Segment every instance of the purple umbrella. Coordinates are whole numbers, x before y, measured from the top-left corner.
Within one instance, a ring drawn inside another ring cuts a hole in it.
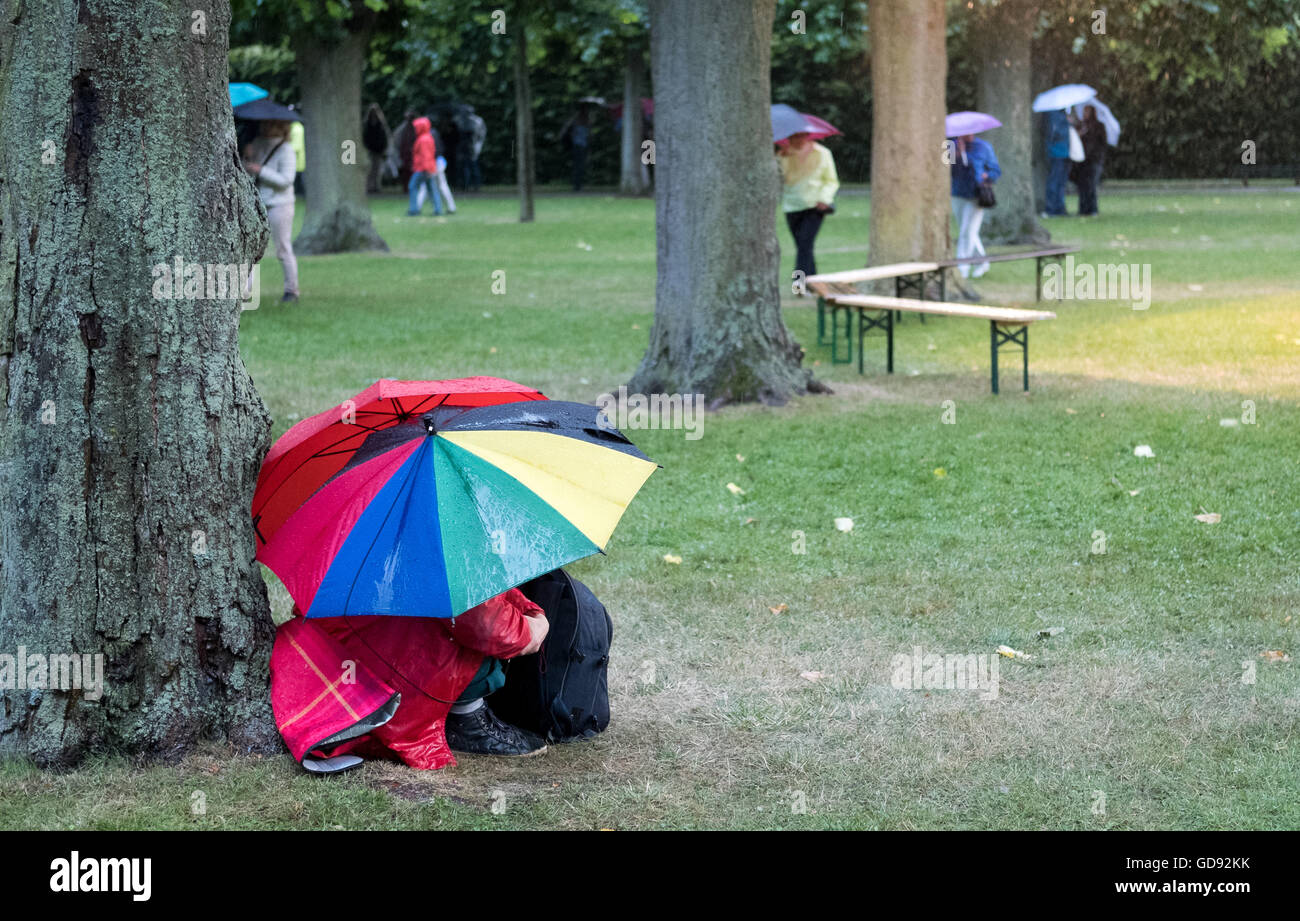
[[[1001,122],[992,116],[984,113],[972,111],[964,111],[948,114],[945,119],[945,137],[957,137],[974,134],[1003,126]]]

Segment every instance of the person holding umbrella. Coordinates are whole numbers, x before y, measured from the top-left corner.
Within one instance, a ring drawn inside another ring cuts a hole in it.
[[[1033,101],[1032,108],[1034,112],[1048,113],[1045,125],[1045,144],[1049,165],[1045,193],[1045,216],[1063,216],[1067,214],[1064,197],[1066,185],[1072,164],[1070,157],[1070,121],[1067,111],[1071,106],[1091,100],[1097,95],[1096,90],[1085,84],[1064,84],[1040,93]]]
[[[241,106],[241,117],[254,118],[260,123],[260,134],[244,149],[242,161],[245,169],[254,178],[260,199],[265,207],[277,259],[281,262],[284,276],[284,293],[281,302],[297,302],[299,297],[297,264],[292,245],[292,228],[295,208],[294,181],[296,173],[296,157],[289,140],[290,124],[299,118],[291,110],[263,99]],[[247,114],[255,106],[263,107]]]
[[[955,138],[955,148],[951,171],[951,204],[958,226],[956,253],[958,260],[986,253],[979,235],[986,205],[981,205],[981,186],[990,186],[1000,178],[1001,169],[991,145],[974,133],[1000,127],[1001,123],[991,116],[976,112],[960,112],[949,115],[945,121],[946,135]],[[983,262],[973,265],[963,264],[958,268],[962,277],[980,277],[989,270],[990,263]],[[991,201],[991,194],[985,193],[985,201]]]
[[[822,137],[839,132],[824,121],[818,124],[787,106],[773,106],[773,128],[783,186],[782,208],[796,245],[796,270],[805,277],[816,274],[814,243],[825,216],[834,212],[833,201],[840,185],[833,157],[829,150],[814,139],[814,132]],[[791,112],[801,121],[798,125],[789,121]],[[790,126],[802,129],[786,134]]]
[[[1077,129],[1084,149],[1084,160],[1078,164],[1077,183],[1079,194],[1079,216],[1094,216],[1098,214],[1097,189],[1105,157],[1107,142],[1106,128],[1100,120],[1095,105],[1089,104],[1083,106]]]

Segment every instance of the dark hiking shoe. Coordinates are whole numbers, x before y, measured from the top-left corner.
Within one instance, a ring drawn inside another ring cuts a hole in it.
[[[298,302],[299,298],[298,294],[290,292],[285,292],[281,299],[281,303],[289,303]]]
[[[445,724],[446,736],[450,749],[455,753],[503,756],[529,756],[545,753],[546,743],[537,736],[500,721],[486,703],[472,713],[459,715],[448,713]]]

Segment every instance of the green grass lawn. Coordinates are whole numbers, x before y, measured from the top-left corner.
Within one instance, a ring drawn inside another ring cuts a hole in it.
[[[734,406],[708,415],[699,441],[670,430],[629,433],[664,468],[649,480],[603,556],[572,567],[608,605],[616,626],[610,681],[614,722],[602,737],[519,763],[467,758],[456,768],[426,774],[379,762],[335,778],[306,777],[287,755],[254,759],[214,747],[173,766],[134,767],[111,758],[59,775],[11,764],[0,769],[0,827],[359,828],[475,827],[1036,828],[1300,828],[1300,663],[1261,656],[1275,649],[1300,658],[1300,258],[1300,193],[1280,184],[1261,187],[1104,189],[1100,219],[1052,219],[1053,238],[1084,245],[1078,261],[1150,263],[1155,295],[1147,311],[1107,301],[1060,301],[1056,320],[1031,329],[1031,393],[1020,393],[1018,356],[1005,352],[1002,395],[988,393],[988,330],[982,321],[909,317],[897,331],[896,374],[884,375],[883,343],[869,339],[865,377],[817,346],[813,303],[787,296],[787,321],[834,395],[803,398],[786,407]],[[456,217],[408,219],[397,197],[374,201],[375,222],[391,253],[302,259],[302,303],[278,305],[279,264],[265,262],[262,307],[243,316],[242,345],[248,367],[275,420],[275,434],[383,377],[433,379],[485,374],[521,380],[556,398],[588,401],[626,381],[643,352],[653,315],[654,204],[597,195],[540,198],[535,223],[520,226],[510,197],[465,197]],[[1002,659],[996,700],[968,690],[897,690],[890,683],[898,653],[992,654],[1001,643],[1033,655],[1029,661]],[[818,240],[822,271],[863,265],[869,198],[849,189]],[[1033,263],[998,265],[976,284],[990,303],[1032,305]],[[278,617],[287,597],[269,576]],[[495,271],[505,272],[506,293],[491,293]],[[783,272],[793,249],[782,225]],[[207,812],[190,809],[197,790]]]

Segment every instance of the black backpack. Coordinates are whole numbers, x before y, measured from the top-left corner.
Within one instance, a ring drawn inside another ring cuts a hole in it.
[[[506,722],[539,735],[549,742],[564,742],[590,737],[606,729],[610,719],[607,672],[613,628],[605,607],[583,583],[558,569],[520,586],[521,592],[545,611],[549,622],[549,632],[539,652],[508,661],[505,685],[490,696],[490,704],[495,714]]]

